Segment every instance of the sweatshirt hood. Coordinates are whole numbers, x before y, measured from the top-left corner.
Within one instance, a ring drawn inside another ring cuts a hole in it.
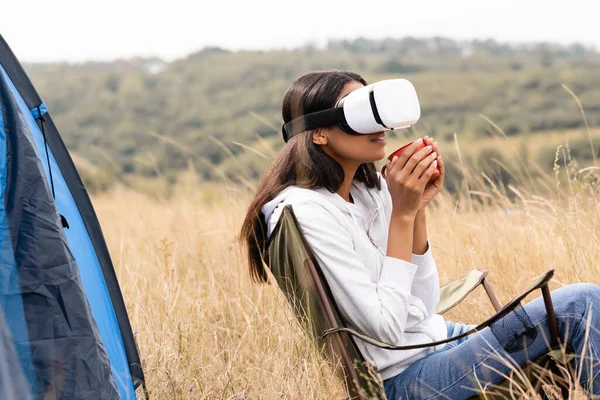
[[[291,197],[300,197],[304,198],[311,197],[316,203],[326,201],[330,204],[334,204],[339,210],[355,219],[352,209],[353,204],[346,202],[339,194],[331,192],[324,188],[314,189],[307,189],[294,186],[290,186],[283,190],[274,198],[263,206],[261,210],[268,225],[271,217],[276,208]],[[353,198],[362,202],[365,206],[374,209],[379,209],[381,206],[366,189],[362,183],[356,182],[352,184],[351,193]]]
[[[279,205],[281,203],[287,199],[291,194],[294,189],[299,190],[304,190],[293,186],[290,186],[281,191],[278,195],[264,205],[261,210],[268,225],[268,222],[273,212]]]
[[[302,188],[295,186],[290,186],[283,190],[274,198],[265,204],[262,208],[262,212],[267,222],[277,207],[291,197],[311,198],[318,202],[327,201],[332,203],[343,212],[350,214],[346,201],[336,193],[330,193],[326,188],[314,189],[316,190]]]

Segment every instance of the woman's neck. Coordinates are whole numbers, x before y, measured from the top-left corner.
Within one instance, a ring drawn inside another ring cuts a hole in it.
[[[339,189],[337,190],[337,194],[341,196],[345,200],[348,202],[351,202],[350,197],[350,191],[354,177],[358,168],[358,165],[354,166],[342,166],[344,170],[344,180],[341,185]]]
[[[344,171],[344,180],[340,186],[336,193],[348,202],[351,202],[350,197],[350,189],[352,185],[353,180],[356,173],[361,164],[355,161],[351,161],[344,159],[342,159],[337,156],[327,147],[323,145],[322,149],[325,153],[338,162]]]

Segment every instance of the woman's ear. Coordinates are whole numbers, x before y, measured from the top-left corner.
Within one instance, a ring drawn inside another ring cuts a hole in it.
[[[313,143],[319,145],[327,145],[327,137],[324,132],[325,131],[321,128],[316,128],[315,130],[314,128],[312,135],[313,139]]]

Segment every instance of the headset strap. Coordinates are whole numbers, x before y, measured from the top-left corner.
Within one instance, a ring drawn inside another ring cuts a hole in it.
[[[301,132],[312,130],[321,127],[325,127],[340,124],[344,130],[349,129],[344,113],[343,106],[308,114],[298,117],[282,126],[282,132],[284,141],[286,142],[293,136]],[[355,133],[353,129],[351,133]]]

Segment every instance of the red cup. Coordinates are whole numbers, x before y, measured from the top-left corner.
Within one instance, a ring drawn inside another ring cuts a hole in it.
[[[388,156],[388,160],[391,162],[394,156],[399,156],[403,153],[405,149],[409,147],[414,141],[403,146],[392,153]],[[436,168],[431,177],[429,181],[430,182],[438,178],[440,175],[439,167],[437,165]],[[390,164],[387,164],[382,167],[381,173],[384,179],[386,179],[386,172],[387,166]],[[424,148],[426,143],[422,142],[420,147],[418,148],[420,149]]]

